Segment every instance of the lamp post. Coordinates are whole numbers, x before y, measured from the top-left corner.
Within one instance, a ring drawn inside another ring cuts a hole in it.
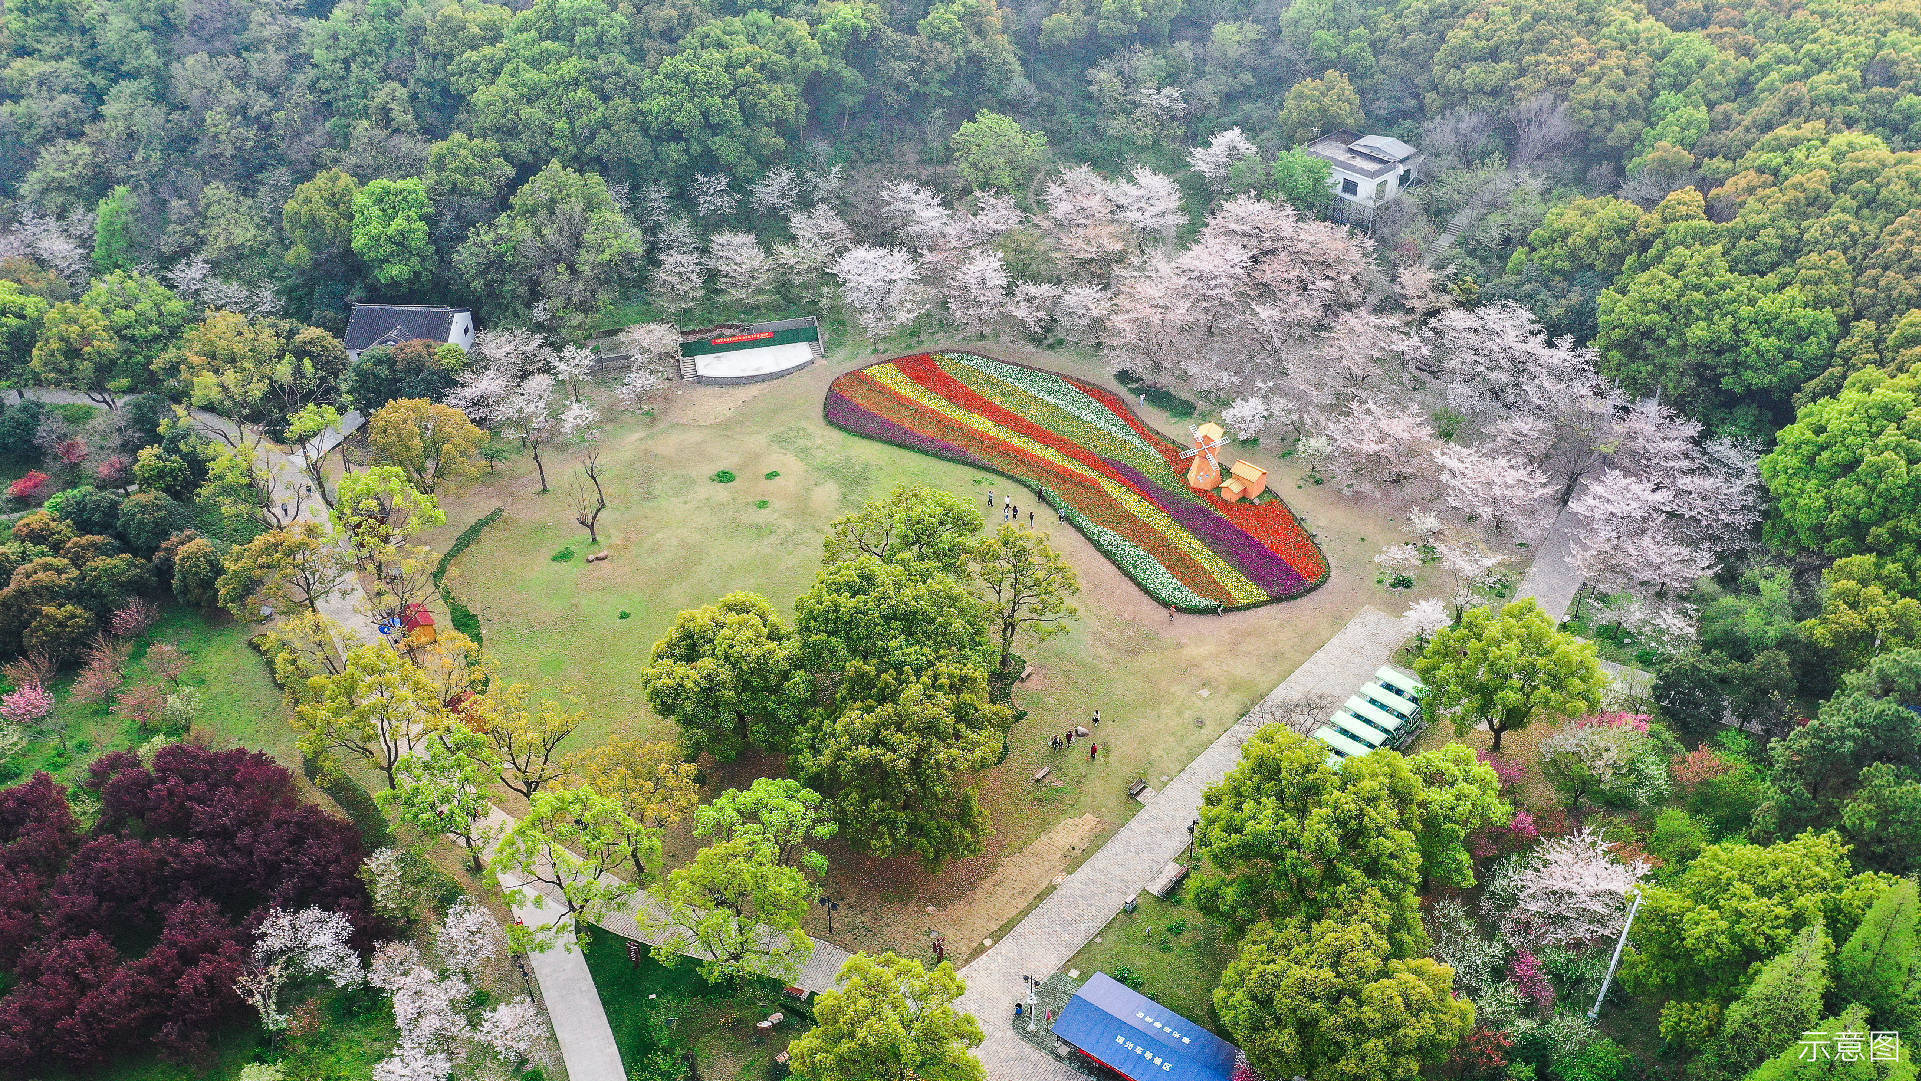
[[[1587,1014],[1589,1021],[1597,1020],[1602,1005],[1616,971],[1626,944],[1630,930],[1643,898],[1640,888],[1636,886],[1630,889],[1633,900],[1615,947],[1602,985],[1593,1006]]]
[[[833,920],[834,914],[841,907],[840,902],[822,895],[818,902],[827,912],[828,929],[830,934],[835,933]]]

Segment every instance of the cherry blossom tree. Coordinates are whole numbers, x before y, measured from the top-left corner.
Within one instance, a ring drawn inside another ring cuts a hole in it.
[[[1112,185],[1087,165],[1066,166],[1044,188],[1041,196],[1045,210],[1041,224],[1064,257],[1077,262],[1098,265],[1109,263],[1128,249],[1129,238],[1126,224],[1120,219]]]
[[[1136,166],[1131,172],[1131,180],[1112,184],[1110,188],[1116,216],[1139,232],[1153,238],[1164,240],[1171,237],[1176,228],[1187,220],[1179,187],[1172,179],[1145,166]]]
[[[829,269],[840,282],[843,300],[855,315],[856,320],[871,332],[887,332],[909,324],[925,310],[926,301],[920,285],[920,268],[912,253],[899,249],[886,249],[863,245],[851,249],[839,256]]]
[[[1511,941],[1577,947],[1597,945],[1611,940],[1618,934],[1627,904],[1626,892],[1651,869],[1643,860],[1618,861],[1612,853],[1617,846],[1596,830],[1581,829],[1570,835],[1545,842],[1531,852],[1509,858],[1496,871],[1483,900],[1484,910]]]
[[[1034,341],[1044,341],[1055,324],[1057,311],[1063,294],[1062,287],[1049,282],[1020,281],[1014,283],[1005,299],[1004,312],[1006,320],[1022,333]]]
[[[793,209],[798,202],[801,194],[801,185],[799,177],[793,168],[784,164],[775,166],[749,187],[749,199],[751,207],[758,213],[768,216],[784,214]]]
[[[1267,430],[1272,414],[1268,400],[1260,397],[1243,397],[1235,400],[1222,413],[1222,421],[1239,440],[1257,436]]]
[[[1450,445],[1437,449],[1433,454],[1440,467],[1441,494],[1447,504],[1471,521],[1484,522],[1489,532],[1496,535],[1511,531],[1518,536],[1533,536],[1543,525],[1553,489],[1542,472],[1517,458],[1477,448]]]
[[[1098,342],[1104,330],[1106,319],[1112,308],[1112,298],[1108,291],[1098,284],[1070,281],[1062,286],[1059,298],[1054,307],[1055,330],[1064,340],[1077,344],[1090,345]]]
[[[997,325],[1003,316],[1009,279],[1001,252],[986,249],[971,256],[948,276],[944,286],[949,322],[973,334],[984,334]]]
[[[287,983],[304,977],[323,979],[340,988],[356,987],[366,979],[359,956],[349,944],[355,928],[344,914],[311,907],[294,912],[272,908],[256,931],[249,962],[236,988],[260,1015],[262,1026],[270,1031],[283,1031],[291,1020],[278,1001]]]
[[[855,243],[853,232],[841,216],[828,206],[816,205],[790,213],[788,220],[791,241],[775,244],[771,256],[783,275],[792,280],[808,281],[816,278],[826,266]]]
[[[774,264],[756,237],[749,233],[734,231],[724,231],[712,235],[708,240],[706,262],[718,286],[729,299],[742,304],[750,304],[765,298],[772,280]]]
[[[697,217],[723,217],[733,214],[740,204],[740,198],[733,188],[731,178],[724,174],[697,174],[690,185]]]
[[[1613,615],[1627,625],[1656,635],[1684,636],[1692,632],[1692,617],[1684,602],[1685,595],[1726,557],[1744,547],[1760,513],[1760,485],[1753,448],[1726,440],[1698,441],[1698,427],[1655,402],[1642,402],[1631,409],[1619,428],[1620,445],[1606,470],[1588,479],[1567,505],[1577,525],[1570,553],[1574,566],[1603,593],[1630,597]]]
[[[1201,175],[1212,188],[1219,192],[1226,191],[1234,164],[1257,157],[1259,151],[1238,126],[1214,134],[1206,146],[1192,148],[1187,159],[1190,168]]]
[[[450,908],[436,932],[434,949],[445,969],[471,977],[486,964],[504,955],[507,949],[505,933],[498,922],[486,909],[463,897]]]
[[[532,454],[542,492],[549,491],[541,448],[596,425],[596,410],[577,393],[593,358],[584,350],[553,350],[535,333],[522,329],[483,331],[476,336],[474,354],[478,362],[463,372],[458,384],[447,395],[446,402],[505,437],[516,439]]]
[[[1405,487],[1430,490],[1436,479],[1440,443],[1425,415],[1406,406],[1372,398],[1361,398],[1317,427],[1317,432],[1326,442],[1324,461],[1338,479],[1378,495],[1395,495]]]
[[[1359,306],[1366,296],[1367,257],[1372,243],[1339,226],[1302,217],[1293,207],[1249,195],[1233,198],[1217,207],[1193,242],[1180,252],[1159,253],[1131,265],[1118,275],[1105,344],[1110,354],[1136,364],[1141,357],[1155,370],[1168,371],[1206,390],[1227,390],[1273,382],[1339,313]]]
[[[923,253],[938,251],[950,247],[955,220],[953,212],[944,205],[938,194],[923,185],[909,181],[901,181],[882,188],[880,209],[883,219],[901,239]]]
[[[677,310],[689,307],[698,301],[706,288],[707,264],[702,255],[697,237],[691,225],[683,218],[675,217],[664,223],[658,245],[659,259],[649,279],[649,293],[664,309]]]

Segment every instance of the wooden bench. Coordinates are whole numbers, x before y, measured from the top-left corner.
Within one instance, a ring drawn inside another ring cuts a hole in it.
[[[1144,780],[1136,780],[1130,787],[1128,791],[1129,797],[1135,799],[1141,799],[1143,793],[1148,790],[1148,783]]]
[[[1043,784],[1052,772],[1051,766],[1044,766],[1035,773],[1033,777],[1033,782],[1037,785]]]
[[[1188,867],[1177,862],[1169,862],[1147,888],[1150,893],[1164,900],[1184,879],[1188,873]]]

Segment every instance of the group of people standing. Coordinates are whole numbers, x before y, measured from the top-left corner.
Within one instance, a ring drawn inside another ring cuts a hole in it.
[[[1100,710],[1096,709],[1093,713],[1089,726],[1085,727],[1078,726],[1068,730],[1063,734],[1054,736],[1050,741],[1050,747],[1057,751],[1071,747],[1076,739],[1085,737],[1090,739],[1088,751],[1089,761],[1098,760],[1100,749],[1099,744],[1091,741],[1092,732],[1097,730],[1101,722]]]

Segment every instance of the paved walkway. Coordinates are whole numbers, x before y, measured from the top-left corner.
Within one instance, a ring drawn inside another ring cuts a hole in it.
[[[623,1081],[626,1072],[593,978],[571,932],[559,932],[561,939],[553,948],[531,954],[529,960],[556,1037],[570,1081]],[[530,928],[547,927],[558,920],[562,909],[552,903],[539,907],[529,903],[512,906],[516,918]]]
[[[1577,523],[1571,512],[1563,508],[1554,520],[1550,528],[1535,544],[1533,561],[1516,591],[1516,598],[1535,597],[1538,603],[1557,623],[1567,618],[1575,597],[1583,583],[1583,577],[1571,560],[1573,533]]]
[[[1040,1052],[1017,1036],[1010,1025],[1014,1003],[1024,998],[1023,974],[1044,978],[1059,968],[1107,925],[1127,898],[1140,892],[1189,844],[1188,825],[1197,817],[1203,793],[1237,764],[1243,744],[1287,699],[1345,697],[1389,659],[1408,633],[1401,621],[1370,607],[1362,609],[1346,626],[1186,768],[1004,938],[961,970],[968,986],[960,1004],[980,1020],[987,1037],[978,1053],[992,1081],[1084,1081],[1084,1075]]]

